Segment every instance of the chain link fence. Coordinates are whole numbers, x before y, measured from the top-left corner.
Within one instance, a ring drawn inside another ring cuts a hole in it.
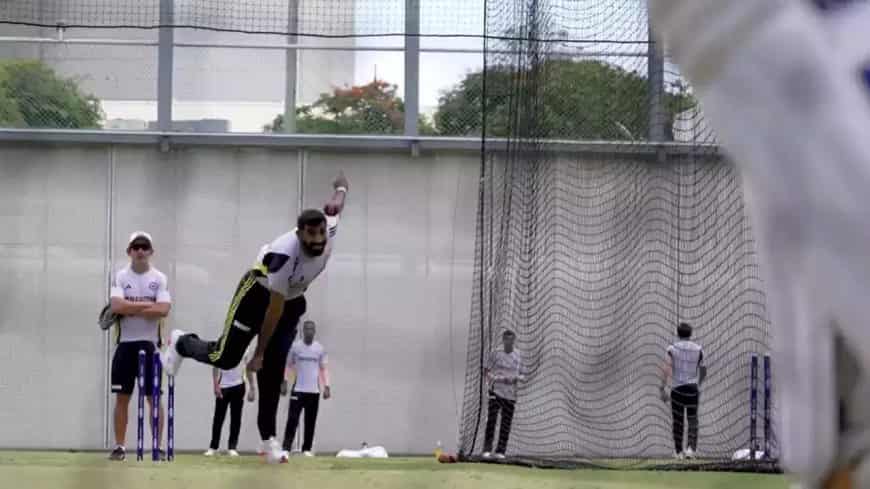
[[[211,132],[406,135],[406,0],[244,0],[174,0],[175,47],[173,71],[173,131]],[[517,79],[501,66],[528,48],[531,39],[547,39],[547,57],[540,66],[527,66],[544,85],[541,116],[551,135],[561,140],[647,140],[652,103],[648,72],[648,28],[644,0],[609,0],[605,2],[544,1],[556,5],[549,32],[531,32],[516,23],[516,12],[490,12],[500,19],[484,34],[484,0],[419,0],[419,92],[417,124],[419,135],[477,137],[484,133],[482,123],[487,119],[487,136],[505,135],[517,109],[509,104]],[[0,128],[31,128],[143,130],[157,129],[157,42],[160,23],[160,0],[137,1],[79,0],[8,0],[0,5]],[[667,61],[663,98],[666,140],[709,143],[713,139],[689,87]],[[295,52],[280,48],[288,43],[298,46]]]

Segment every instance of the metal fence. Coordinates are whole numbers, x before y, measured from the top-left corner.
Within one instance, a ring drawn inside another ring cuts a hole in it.
[[[486,66],[488,97],[511,88],[511,80],[499,78],[499,66],[484,56],[487,51],[507,56],[524,49],[524,39],[533,36],[512,24],[512,12],[488,12],[485,0],[270,0],[256,1],[200,0],[8,0],[0,6],[0,128],[84,129],[214,133],[365,134],[408,136],[480,136],[482,123],[483,73]],[[541,0],[560,4],[549,45],[563,62],[550,76],[547,89],[552,124],[563,128],[560,139],[589,140],[713,142],[689,88],[651,42],[644,0],[577,1]],[[504,16],[505,32],[485,32],[485,15]]]

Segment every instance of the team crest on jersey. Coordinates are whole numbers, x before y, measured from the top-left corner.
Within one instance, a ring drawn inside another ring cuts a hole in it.
[[[150,282],[148,286],[149,289],[155,291],[157,290],[159,286],[157,282]]]

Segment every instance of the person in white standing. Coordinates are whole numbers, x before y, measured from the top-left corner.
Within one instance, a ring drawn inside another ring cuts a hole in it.
[[[127,457],[125,443],[130,399],[138,376],[139,351],[143,350],[146,354],[144,389],[150,413],[152,400],[153,358],[162,337],[160,329],[162,319],[168,315],[171,307],[171,296],[168,289],[166,276],[149,263],[154,251],[152,237],[144,231],[136,231],[129,237],[127,250],[131,263],[115,273],[111,285],[111,311],[121,317],[116,332],[116,346],[111,365],[111,390],[116,396],[114,416],[115,445],[109,457],[111,460],[122,461]],[[159,406],[158,439],[162,441],[162,433],[164,414],[163,407]]]
[[[687,79],[741,178],[757,244],[771,323],[775,416],[778,444],[784,469],[797,476],[806,488],[870,487],[870,301],[870,146],[870,29],[870,3],[844,0],[751,1],[747,0],[649,0],[649,16],[655,35]]]
[[[212,426],[212,433],[209,448],[203,455],[211,457],[215,455],[219,449],[222,429],[228,407],[230,411],[230,426],[227,450],[228,455],[234,457],[239,456],[237,449],[241,425],[245,396],[250,403],[256,399],[256,386],[254,376],[254,372],[246,367],[252,355],[252,348],[249,347],[240,364],[233,368],[224,370],[213,367],[213,388],[215,396],[215,407]]]
[[[514,347],[516,336],[513,331],[505,330],[502,336],[502,348],[492,352],[485,370],[484,374],[490,385],[487,422],[486,426],[483,453],[483,458],[490,458],[494,439],[497,420],[500,414],[501,420],[495,457],[504,460],[510,434],[517,398],[518,382],[525,379],[521,372],[521,355]]]
[[[331,392],[329,376],[327,365],[327,355],[323,346],[315,340],[316,326],[313,321],[305,321],[303,325],[303,339],[294,341],[289,353],[287,369],[289,376],[296,376],[290,392],[289,412],[284,434],[283,447],[287,454],[291,451],[300,416],[304,410],[304,434],[302,450],[304,456],[313,456],[312,450],[321,392],[325,401],[331,397]],[[288,391],[286,378],[282,387],[282,394]]]
[[[661,388],[663,401],[671,403],[673,436],[675,448],[675,458],[695,458],[697,451],[698,429],[698,411],[700,396],[699,386],[706,376],[706,369],[703,365],[703,349],[698,343],[691,341],[692,327],[687,323],[679,323],[677,330],[678,341],[668,346],[667,356]],[[683,452],[684,418],[688,423],[687,449]],[[667,388],[669,382],[672,384],[669,392]]]

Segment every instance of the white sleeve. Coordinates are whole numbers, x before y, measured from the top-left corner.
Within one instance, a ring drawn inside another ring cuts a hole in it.
[[[267,272],[266,272],[269,289],[285,297],[289,296],[290,283],[290,279],[292,275],[296,257],[289,254],[283,247],[270,245],[269,250],[264,254],[263,262],[266,266]]]
[[[255,342],[251,342],[246,349],[242,359],[241,365],[246,368],[251,359],[253,355]]]
[[[330,216],[327,215],[326,218],[328,238],[332,239],[336,236],[339,222],[340,218],[340,215]]]
[[[172,299],[168,288],[166,276],[161,274],[158,286],[158,290],[156,296],[156,303],[171,303]]]
[[[496,353],[497,352],[493,351],[488,354],[488,356],[485,369],[491,371],[492,371],[495,366],[496,360]]]
[[[295,367],[295,357],[297,348],[297,344],[294,342],[292,345],[290,350],[287,356],[286,368],[289,369]]]
[[[319,367],[322,368],[328,365],[328,357],[326,352],[324,348],[321,354],[320,358]]]
[[[121,272],[118,272],[113,275],[110,291],[110,297],[117,298],[121,298],[121,299],[125,298],[124,293],[122,289],[118,280],[118,276]]]

